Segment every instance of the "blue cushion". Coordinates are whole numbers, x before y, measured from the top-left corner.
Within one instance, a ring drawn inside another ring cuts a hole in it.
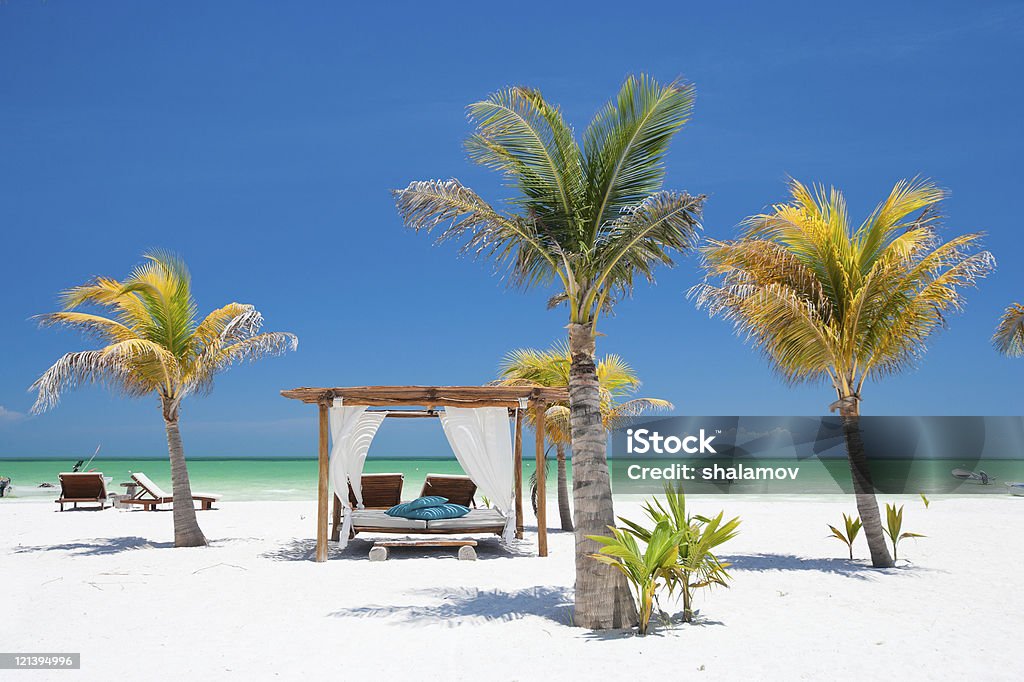
[[[470,511],[468,507],[452,503],[446,503],[439,506],[424,507],[417,509],[409,509],[407,505],[398,505],[388,510],[387,514],[404,518],[420,520],[428,520],[449,519],[458,518],[467,515]]]
[[[401,503],[388,509],[385,513],[390,516],[397,517],[404,517],[404,515],[408,509],[409,503]]]
[[[421,497],[408,503],[408,509],[412,510],[440,506],[441,506],[449,502],[448,498],[434,495],[436,496],[427,496]]]
[[[414,518],[416,517],[407,516],[405,512],[442,506],[448,502],[447,498],[439,496],[425,496],[409,502],[401,503],[390,508],[385,512],[390,516],[406,518]]]

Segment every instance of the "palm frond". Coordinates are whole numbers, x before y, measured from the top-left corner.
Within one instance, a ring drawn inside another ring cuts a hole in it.
[[[565,122],[557,108],[548,104],[538,91],[522,87],[514,87],[494,93],[486,99],[468,106],[471,121],[475,122],[478,131],[466,143],[470,158],[482,165],[502,171],[513,180],[521,191],[520,204],[551,224],[568,225],[582,197],[582,168],[581,155],[571,129]]]
[[[1024,306],[1018,303],[1012,303],[1004,312],[995,333],[992,338],[993,343],[999,352],[1012,357],[1018,357],[1024,354]]]
[[[214,377],[236,363],[255,361],[267,357],[282,355],[289,351],[295,351],[298,347],[298,338],[293,334],[285,332],[267,332],[245,338],[223,346],[215,346],[213,350],[197,358],[188,369],[184,382],[188,390],[201,393],[208,393],[212,388]]]
[[[612,398],[633,393],[640,387],[641,383],[634,369],[620,356],[616,354],[607,354],[599,360],[596,366],[598,381],[601,388],[609,393]],[[569,358],[568,350],[566,347],[566,358]]]
[[[130,396],[138,397],[152,392],[153,386],[140,378],[132,371],[132,367],[122,362],[120,358],[105,353],[101,350],[66,353],[31,385],[29,390],[37,392],[37,398],[31,410],[33,414],[39,414],[57,406],[64,393],[84,384],[97,384],[117,389],[121,392]]]
[[[153,251],[145,254],[145,262],[137,267],[124,282],[124,294],[136,293],[142,301],[153,323],[152,328],[147,336],[150,340],[163,345],[176,357],[183,358],[188,352],[189,341],[195,329],[196,304],[191,294],[191,278],[186,265],[177,255],[162,251]]]
[[[406,226],[415,230],[430,232],[440,226],[444,226],[437,242],[462,241],[461,253],[493,259],[504,271],[513,285],[530,286],[550,282],[558,273],[560,264],[553,253],[553,243],[540,234],[532,223],[517,216],[508,216],[500,214],[469,188],[453,179],[446,181],[426,181],[414,182],[404,189],[394,191],[396,206]]]
[[[41,326],[45,327],[54,326],[63,326],[78,330],[106,344],[140,338],[135,331],[116,320],[101,316],[73,311],[63,311],[36,316]]]
[[[650,282],[654,280],[654,268],[659,265],[673,267],[672,252],[686,253],[695,247],[699,237],[701,213],[705,196],[693,197],[685,193],[659,192],[624,210],[599,237],[594,257],[595,282],[593,298],[595,302],[606,296],[617,297],[628,295],[632,292],[636,275],[640,275]]]
[[[635,398],[612,406],[603,418],[604,425],[607,430],[611,430],[624,427],[631,420],[646,414],[664,413],[675,409],[675,405],[671,401],[655,398]]]
[[[98,277],[86,285],[77,286],[62,292],[60,299],[62,307],[67,312],[86,305],[95,305],[113,310],[118,321],[125,326],[136,330],[143,336],[151,321],[149,314],[140,298],[132,292],[125,290],[125,285],[115,279],[104,277]]]
[[[593,207],[589,222],[587,243],[592,243],[605,225],[614,222],[622,211],[642,202],[645,198],[661,189],[664,176],[664,159],[672,138],[691,116],[695,95],[695,87],[678,80],[663,86],[647,75],[628,77],[616,97],[600,111],[583,135],[584,171],[587,187],[587,204]]]
[[[854,238],[860,257],[860,265],[862,272],[866,272],[871,266],[878,254],[885,250],[891,242],[905,232],[927,228],[930,233],[931,223],[938,218],[937,211],[931,210],[945,198],[945,192],[930,180],[916,178],[912,180],[903,179],[897,182],[890,194],[873,212],[857,231]],[[920,212],[912,221],[906,222],[907,216]]]
[[[251,336],[259,332],[263,323],[263,315],[250,304],[231,303],[209,313],[197,327],[193,335],[193,344],[200,353],[204,347],[218,341],[223,345]]]

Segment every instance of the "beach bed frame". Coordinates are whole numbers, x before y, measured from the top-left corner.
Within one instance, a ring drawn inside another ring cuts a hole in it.
[[[476,551],[477,541],[467,539],[455,540],[409,540],[379,541],[375,542],[368,555],[369,561],[386,561],[389,556],[389,548],[412,548],[427,547],[431,548],[442,547],[458,547],[458,560],[476,560],[477,556]]]
[[[455,519],[421,520],[388,516],[385,511],[400,503],[404,476],[400,473],[363,474],[361,482],[364,509],[355,509],[356,499],[350,484],[349,493],[353,521],[350,539],[360,533],[399,534],[458,535],[477,534],[502,534],[506,519],[494,509],[472,509],[468,515]],[[474,497],[477,485],[467,476],[457,475],[427,474],[420,496],[439,495],[454,503],[469,507],[475,506]],[[331,532],[331,540],[337,542],[340,538],[342,519],[342,505],[335,494]],[[442,540],[423,540],[434,546],[446,546]],[[446,542],[468,543],[476,541],[462,540],[454,540]]]
[[[330,518],[329,474],[330,428],[329,410],[335,398],[341,398],[345,405],[365,405],[371,408],[388,408],[386,418],[435,418],[439,417],[438,407],[504,407],[516,418],[513,446],[516,537],[523,538],[522,469],[522,424],[527,408],[534,413],[536,462],[543,461],[545,437],[545,412],[553,403],[568,404],[568,389],[527,386],[363,386],[358,387],[303,387],[281,391],[281,396],[318,406],[318,502],[315,561],[327,561]],[[469,532],[501,532],[493,518],[483,518],[475,512],[491,512],[500,517],[495,510],[472,510],[466,518],[430,521],[431,528],[412,530],[382,530],[377,523],[391,523],[378,518],[359,518],[362,513],[376,510],[356,510],[353,516],[353,527],[362,531],[451,534],[461,534]],[[538,467],[537,472],[538,509],[538,556],[548,556],[545,495],[546,472],[544,467]],[[444,528],[441,522],[479,523],[473,530]]]

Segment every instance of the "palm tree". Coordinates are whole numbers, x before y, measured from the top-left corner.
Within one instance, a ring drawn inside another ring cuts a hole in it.
[[[1024,355],[1024,306],[1018,303],[1013,303],[1005,311],[993,336],[992,341],[998,351],[1010,357],[1019,357]]]
[[[711,241],[702,251],[708,281],[693,288],[699,306],[734,323],[738,332],[763,351],[782,378],[792,384],[827,379],[838,397],[829,410],[840,410],[858,508],[875,568],[891,565],[859,427],[860,404],[865,381],[907,370],[924,354],[928,337],[945,323],[947,312],[963,307],[962,290],[993,269],[994,260],[989,252],[972,252],[981,235],[967,234],[942,242],[937,233],[938,207],[945,193],[927,180],[902,181],[856,230],[851,228],[843,195],[835,189],[809,188],[794,180],[790,184],[791,202],[773,206],[768,213],[747,218],[740,239],[727,242]]]
[[[606,456],[606,436],[600,417],[600,394],[595,365],[595,327],[601,314],[633,290],[638,277],[651,281],[657,265],[672,265],[672,252],[685,252],[695,247],[704,197],[662,190],[665,157],[671,140],[690,116],[694,98],[693,86],[677,81],[663,86],[647,76],[628,77],[615,98],[601,109],[578,141],[557,107],[547,102],[537,90],[512,86],[468,107],[477,132],[466,141],[471,160],[503,173],[517,190],[506,210],[498,210],[456,179],[413,182],[395,193],[398,210],[408,228],[429,231],[442,225],[439,241],[462,241],[464,251],[495,260],[510,285],[528,287],[555,284],[557,293],[550,302],[569,306],[570,385],[576,538],[575,624],[594,629],[626,627],[636,624],[636,612],[625,580],[617,571],[590,558],[600,547],[587,536],[604,534],[615,523]]]
[[[197,524],[179,427],[180,402],[189,394],[211,392],[215,375],[237,362],[281,354],[298,347],[295,335],[282,332],[259,333],[264,318],[252,305],[232,303],[211,312],[203,321],[196,322],[197,305],[192,297],[190,275],[184,262],[170,253],[157,251],[145,254],[145,261],[123,282],[103,277],[62,292],[63,311],[38,316],[43,326],[61,325],[84,331],[105,345],[100,349],[66,353],[30,387],[38,393],[32,412],[41,413],[56,406],[65,391],[85,383],[102,384],[128,397],[157,396],[165,424],[172,478],[175,547],[207,545],[206,538]],[[109,317],[77,310],[88,304],[112,312]]]
[[[619,400],[636,392],[641,383],[632,367],[618,355],[610,354],[597,361],[597,374],[600,393],[601,418],[606,430],[613,428],[622,420],[656,410],[669,410],[674,406],[666,400],[652,398],[633,398],[620,403]],[[494,383],[501,385],[526,385],[568,388],[571,365],[571,354],[567,345],[563,342],[545,351],[530,349],[517,349],[507,355],[500,368],[501,379]],[[566,447],[571,445],[570,410],[566,404],[554,404],[545,413],[545,432],[556,448],[558,505],[562,531],[574,530],[567,489]],[[536,493],[536,471],[532,480],[534,497]],[[533,424],[534,419],[532,411],[528,417],[528,423]],[[536,467],[545,466],[544,462],[538,462]]]

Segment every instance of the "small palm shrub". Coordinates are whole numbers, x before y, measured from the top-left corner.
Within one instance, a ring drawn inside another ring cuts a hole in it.
[[[729,564],[718,559],[714,550],[737,535],[741,520],[737,517],[724,521],[724,511],[712,518],[696,515],[690,515],[687,511],[684,491],[667,486],[665,492],[665,504],[655,498],[644,503],[645,514],[656,524],[667,523],[672,532],[678,536],[678,552],[676,569],[668,586],[671,593],[678,589],[683,599],[683,622],[692,622],[694,615],[692,604],[696,590],[718,586],[727,587],[731,577],[727,570]],[[631,534],[646,542],[651,532],[636,523],[619,517]]]
[[[841,541],[847,545],[849,553],[849,559],[853,560],[852,546],[858,534],[862,527],[861,521],[859,517],[851,517],[844,513],[843,515],[845,528],[845,533],[834,526],[828,525],[833,537]]]
[[[898,545],[901,540],[913,537],[925,537],[924,535],[910,532],[902,532],[903,514],[903,504],[897,509],[894,505],[886,503],[886,516],[887,526],[884,531],[891,541],[893,549],[893,557],[894,561],[898,559]]]
[[[642,552],[633,533],[609,526],[612,536],[587,536],[592,540],[602,545],[601,549],[590,557],[614,567],[623,573],[630,585],[638,604],[639,633],[646,636],[657,592],[662,587],[671,586],[676,578],[680,533],[674,532],[667,522],[660,522],[647,534],[646,547]]]

